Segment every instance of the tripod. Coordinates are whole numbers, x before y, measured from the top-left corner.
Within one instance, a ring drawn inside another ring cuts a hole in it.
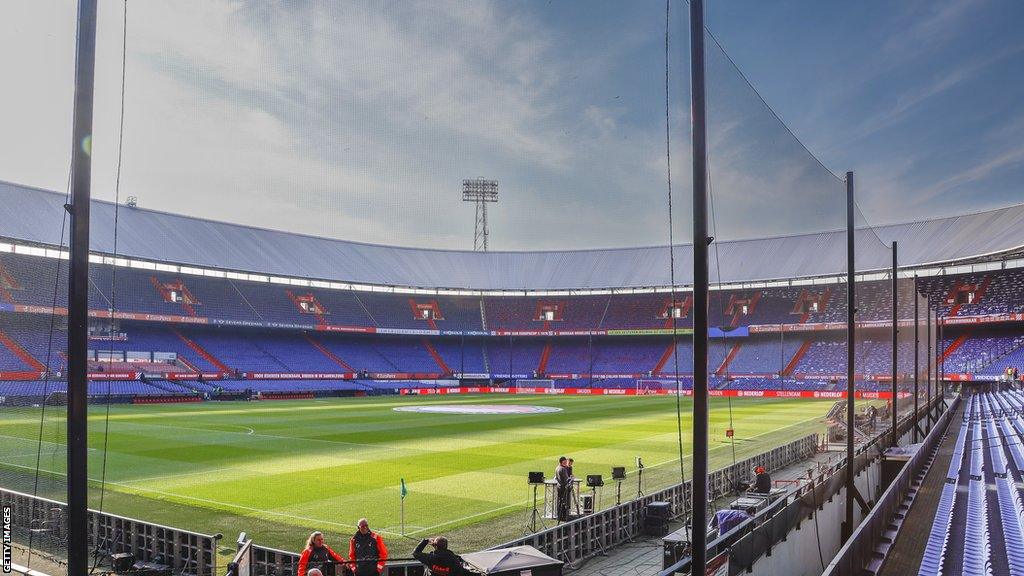
[[[534,533],[538,531],[538,523],[541,527],[545,527],[543,521],[541,513],[538,510],[537,502],[538,498],[538,491],[539,485],[535,483],[532,484],[533,492],[533,504],[530,521],[528,526],[531,533]]]
[[[570,515],[573,507],[575,508],[575,517],[579,517],[582,516],[580,505],[581,504],[580,500],[581,500],[579,485],[578,483],[571,481],[568,488],[571,499],[570,500]]]
[[[639,463],[638,468],[638,472],[637,479],[638,477],[637,490],[637,498],[644,496],[643,489],[642,479],[643,475],[644,467],[642,463]]]

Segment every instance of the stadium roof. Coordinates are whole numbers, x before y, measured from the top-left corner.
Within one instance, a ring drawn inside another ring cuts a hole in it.
[[[564,251],[476,252],[373,245],[225,223],[137,208],[120,209],[117,255],[129,258],[271,275],[390,286],[484,290],[558,290],[659,287],[670,285],[668,246]],[[1019,252],[1024,246],[1024,204],[972,214],[885,226],[874,229],[883,239],[899,241],[901,268],[978,260]],[[845,231],[836,231],[762,239],[729,241],[719,243],[721,279],[713,272],[712,281],[736,283],[838,275],[845,273]],[[0,236],[21,242],[55,246],[61,243],[64,195],[0,181]],[[94,200],[92,207],[92,252],[113,254],[113,203]],[[868,231],[858,241],[858,271],[888,269],[891,256]],[[691,284],[692,250],[688,244],[676,249],[677,285]]]

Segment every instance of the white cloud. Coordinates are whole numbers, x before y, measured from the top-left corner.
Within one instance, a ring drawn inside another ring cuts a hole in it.
[[[615,41],[604,47],[583,35],[567,39],[527,12],[506,9],[501,3],[342,3],[291,5],[219,1],[129,4],[124,159],[121,196],[137,195],[143,207],[361,241],[466,248],[471,243],[472,207],[459,202],[460,179],[479,175],[500,178],[504,198],[492,212],[492,245],[503,249],[662,243],[666,234],[649,223],[660,219],[664,185],[663,148],[663,127],[656,122],[617,122],[623,114],[636,114],[637,103],[610,101],[609,75],[629,55]],[[67,155],[70,71],[68,41],[55,52],[63,66],[39,84],[60,95],[44,103],[0,101],[6,117],[17,104],[40,112],[15,126],[14,134],[39,134],[38,147],[30,157],[13,144],[1,150],[0,178],[56,189],[63,187],[58,167]],[[100,12],[94,151],[94,191],[98,198],[113,198],[120,78],[121,3],[102,4]],[[53,20],[50,15],[36,14],[30,30],[15,40],[24,53],[47,52],[33,34]],[[72,36],[73,2],[53,5],[67,14],[57,36]],[[585,58],[575,57],[572,43],[594,42]],[[652,74],[646,91],[660,95],[662,78]],[[14,75],[23,82],[32,81],[32,65]],[[27,2],[16,9],[32,12]]]

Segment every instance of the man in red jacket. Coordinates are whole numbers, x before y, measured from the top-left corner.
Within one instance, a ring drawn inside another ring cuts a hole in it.
[[[383,573],[388,555],[387,549],[380,535],[370,530],[367,519],[363,518],[358,521],[358,530],[350,541],[349,553],[350,565],[356,576],[378,576]]]

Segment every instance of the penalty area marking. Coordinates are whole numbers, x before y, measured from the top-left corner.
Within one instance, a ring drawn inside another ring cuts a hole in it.
[[[401,406],[393,408],[394,412],[401,412],[482,415],[510,415],[550,413],[561,412],[562,408],[543,406],[527,405],[475,404],[454,404],[450,405],[419,405]]]

